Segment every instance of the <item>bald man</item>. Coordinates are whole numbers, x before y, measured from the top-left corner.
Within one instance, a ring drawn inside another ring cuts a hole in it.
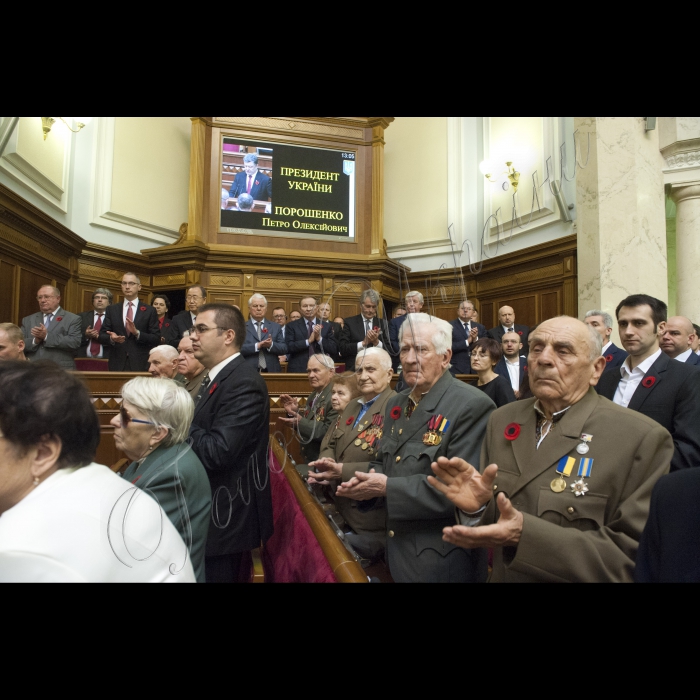
[[[500,325],[490,330],[487,335],[495,340],[502,345],[503,336],[509,332],[515,332],[520,336],[523,346],[522,353],[526,358],[529,353],[528,337],[530,332],[529,326],[520,325],[515,323],[515,313],[513,308],[509,306],[503,306],[499,311],[499,321]]]
[[[491,415],[481,455],[481,472],[460,458],[440,458],[431,466],[436,476],[427,481],[457,506],[461,525],[444,529],[444,542],[470,549],[477,547],[494,549],[493,582],[632,582],[637,550],[649,513],[652,490],[659,478],[668,472],[674,450],[670,433],[649,418],[620,407],[597,395],[594,389],[605,368],[600,335],[577,319],[562,317],[541,323],[531,336],[529,362],[530,386],[535,398],[506,405]]]
[[[685,317],[677,316],[669,319],[666,324],[660,343],[662,351],[671,358],[684,363],[694,366],[700,365],[700,357],[692,350],[693,346],[697,339],[696,331],[691,321]]]
[[[21,361],[26,361],[25,351],[25,344],[22,331],[18,326],[10,323],[2,323],[0,326],[0,360]]]

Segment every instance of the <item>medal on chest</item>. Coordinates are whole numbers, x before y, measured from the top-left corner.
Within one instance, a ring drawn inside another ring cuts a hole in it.
[[[441,443],[444,435],[449,428],[451,422],[441,415],[438,415],[431,418],[428,424],[428,432],[423,435],[423,444],[427,446],[439,446]]]
[[[357,439],[354,443],[356,447],[361,447],[363,451],[367,451],[369,455],[373,455],[378,450],[381,439],[383,435],[383,416],[380,414],[376,414],[373,419],[370,426],[367,422],[357,428],[361,431]]]
[[[555,493],[563,493],[567,488],[567,483],[566,479],[570,478],[576,464],[576,458],[564,456],[559,462],[557,468],[558,477],[551,482],[550,488]],[[584,481],[591,477],[594,460],[587,458],[582,458],[579,463],[578,473],[577,471],[578,480],[571,485],[572,492],[577,498],[585,496],[589,491],[588,484]]]

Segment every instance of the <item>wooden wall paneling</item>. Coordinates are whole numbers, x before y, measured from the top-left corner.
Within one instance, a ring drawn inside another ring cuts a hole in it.
[[[14,322],[15,316],[14,312],[16,303],[15,284],[15,266],[3,260],[0,263],[0,298],[2,301],[3,316],[0,318],[0,322]]]
[[[519,297],[504,297],[498,301],[498,310],[504,306],[510,306],[515,310],[516,323],[534,327],[538,322],[537,307],[537,294],[529,294]]]
[[[361,312],[359,302],[349,302],[339,301],[336,305],[337,312],[336,310],[335,316],[344,318],[344,319],[359,315]]]
[[[485,326],[489,330],[496,327],[497,322],[497,312],[496,305],[492,302],[482,301],[480,305],[480,323]]]
[[[212,291],[208,293],[208,301],[211,303],[219,303],[228,304],[239,307],[242,311],[245,317],[247,318],[247,305],[242,303],[242,295],[229,292],[222,292]],[[246,302],[249,297],[246,297]]]
[[[39,310],[37,299],[36,299],[38,290],[44,285],[52,285],[53,281],[50,277],[30,271],[20,267],[19,321],[20,322],[24,318],[35,313]]]
[[[562,315],[563,311],[561,300],[561,294],[559,290],[554,290],[550,292],[542,292],[540,296],[540,311],[539,318],[544,320],[554,318],[557,316]]]

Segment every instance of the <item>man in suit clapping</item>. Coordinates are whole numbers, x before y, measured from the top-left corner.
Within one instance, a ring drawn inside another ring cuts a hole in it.
[[[22,325],[25,347],[25,353],[30,361],[41,360],[50,360],[66,370],[75,370],[73,357],[81,342],[81,317],[63,310],[60,305],[61,297],[60,291],[52,286],[44,286],[38,292],[37,296],[40,312],[23,318]]]
[[[248,304],[250,317],[246,325],[246,337],[242,347],[241,353],[248,363],[260,373],[281,373],[281,368],[279,357],[285,356],[287,351],[281,326],[265,318],[268,305],[266,298],[260,294],[255,294],[249,300]]]
[[[471,301],[467,300],[461,303],[458,310],[458,319],[452,321],[453,331],[453,341],[452,348],[453,352],[451,374],[456,375],[461,374],[465,375],[472,374],[470,359],[471,349],[475,342],[487,336],[487,329],[473,320],[474,306]]]
[[[138,297],[142,287],[139,277],[132,273],[126,273],[122,279],[121,285],[124,298],[123,303],[115,304],[108,307],[105,314],[105,320],[99,336],[99,342],[105,346],[110,346],[109,370],[119,372],[148,372],[150,349],[160,344],[161,332],[157,313],[155,309],[140,301]]]
[[[380,298],[380,294],[371,288],[363,293],[361,299],[361,314],[345,320],[345,326],[341,331],[338,342],[341,357],[345,361],[347,371],[356,371],[356,355],[366,349],[372,347],[376,347],[380,349],[386,349],[389,335],[387,323],[377,315]]]

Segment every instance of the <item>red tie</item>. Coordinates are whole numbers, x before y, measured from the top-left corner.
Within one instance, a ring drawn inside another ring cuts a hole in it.
[[[247,194],[250,194],[252,187],[252,176],[249,176],[248,179]]]
[[[128,309],[126,319],[133,322],[133,306],[132,302],[128,302]],[[127,328],[126,333],[127,337],[131,337],[131,333],[130,333]]]
[[[90,347],[90,353],[93,357],[97,357],[99,355],[101,347],[100,343],[96,340],[92,340]],[[101,330],[102,324],[102,320],[103,314],[98,314],[98,321],[95,323],[94,330],[98,332]]]

